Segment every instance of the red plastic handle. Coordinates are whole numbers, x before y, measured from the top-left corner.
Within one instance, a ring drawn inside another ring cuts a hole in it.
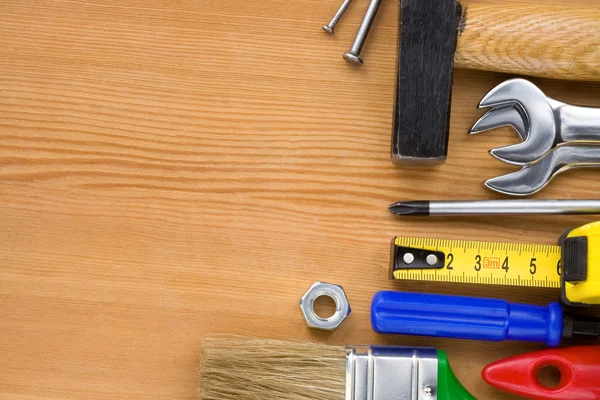
[[[490,364],[482,372],[483,379],[489,384],[498,388],[527,398],[539,400],[551,399],[562,400],[595,400],[600,399],[600,346],[581,346],[559,349],[552,349],[534,352],[509,358]],[[540,374],[545,367],[553,368],[559,371],[560,375],[555,386],[549,387],[540,380]]]

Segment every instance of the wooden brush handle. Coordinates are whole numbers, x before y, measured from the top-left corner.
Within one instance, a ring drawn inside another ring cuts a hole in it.
[[[476,69],[559,79],[600,81],[600,7],[571,7],[551,5],[505,4],[503,5],[472,5],[467,7],[463,14],[462,32],[459,36],[455,58],[455,66],[459,68]]]

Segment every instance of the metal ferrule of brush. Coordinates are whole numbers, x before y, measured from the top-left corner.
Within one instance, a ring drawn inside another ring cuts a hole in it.
[[[437,400],[438,368],[438,354],[436,349],[430,348],[383,346],[348,346],[346,353],[346,400]]]

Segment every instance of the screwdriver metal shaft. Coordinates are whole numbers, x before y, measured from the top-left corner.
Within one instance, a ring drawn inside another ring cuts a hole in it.
[[[403,201],[395,203],[389,206],[389,211],[397,215],[406,216],[442,216],[487,215],[527,215],[552,214],[556,215],[565,214],[600,214],[600,200],[486,200],[464,201]]]

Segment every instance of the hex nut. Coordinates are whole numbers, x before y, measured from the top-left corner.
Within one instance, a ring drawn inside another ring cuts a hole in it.
[[[315,282],[300,300],[300,306],[308,327],[322,330],[333,331],[347,318],[351,311],[348,299],[342,286],[334,284],[319,282]],[[314,310],[314,301],[321,296],[326,296],[332,298],[335,303],[336,309],[333,315],[327,318],[323,318],[317,315]]]

